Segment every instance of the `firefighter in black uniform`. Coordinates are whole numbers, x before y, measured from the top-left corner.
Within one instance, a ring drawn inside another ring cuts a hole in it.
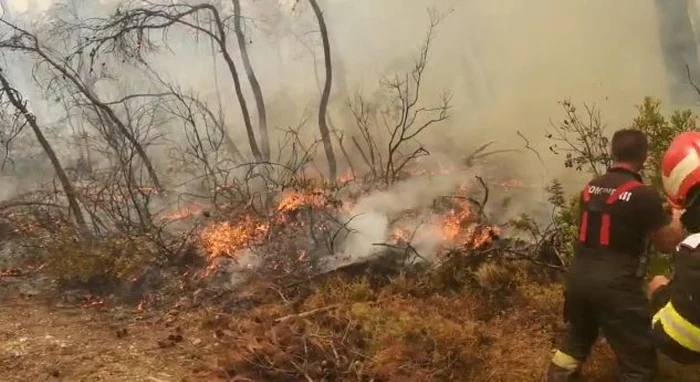
[[[651,317],[648,303],[643,286],[643,278],[646,271],[646,260],[647,237],[661,252],[671,252],[683,237],[680,221],[671,219],[659,194],[652,188],[643,184],[639,173],[647,159],[648,144],[646,135],[637,130],[626,129],[615,132],[611,142],[611,155],[614,162],[606,174],[594,178],[582,189],[579,234],[573,260],[566,278],[565,291],[564,318],[569,323],[566,336],[554,354],[547,375],[549,382],[578,380],[581,367],[598,337],[600,329],[616,354],[620,368],[621,381],[652,381],[656,373],[656,354],[652,341],[649,325]]]
[[[658,349],[677,362],[685,364],[700,364],[700,133],[689,132],[679,135],[669,147],[662,162],[664,188],[670,201],[686,210],[680,220],[689,234],[678,247],[674,255],[673,264],[674,274],[672,282],[663,276],[657,276],[649,283],[649,291],[654,315],[652,319],[653,338]]]

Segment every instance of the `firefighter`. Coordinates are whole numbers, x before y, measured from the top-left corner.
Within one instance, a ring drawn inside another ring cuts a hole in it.
[[[671,144],[662,161],[662,167],[665,192],[670,201],[685,210],[680,220],[689,234],[676,249],[673,261],[674,276],[671,282],[664,276],[655,276],[649,284],[649,292],[654,315],[652,319],[652,333],[657,348],[672,359],[683,364],[700,364],[700,133],[690,132],[679,135]]]
[[[656,373],[656,355],[649,326],[651,316],[643,285],[646,263],[647,238],[661,252],[671,252],[683,237],[680,221],[671,218],[665,208],[661,196],[652,188],[643,184],[639,173],[647,159],[648,142],[645,134],[637,130],[625,129],[615,132],[611,141],[611,155],[614,163],[605,174],[595,177],[584,187],[580,197],[580,223],[574,256],[565,281],[564,319],[569,323],[566,336],[554,354],[546,376],[549,382],[578,380],[581,368],[601,330],[617,356],[622,381],[652,381]]]

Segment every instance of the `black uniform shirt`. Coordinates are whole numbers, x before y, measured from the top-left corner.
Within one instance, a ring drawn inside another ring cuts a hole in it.
[[[648,234],[669,223],[670,217],[663,208],[663,202],[657,191],[650,186],[640,185],[619,196],[614,204],[605,206],[605,202],[616,189],[624,184],[634,180],[641,182],[641,178],[638,174],[623,168],[610,168],[606,174],[595,178],[587,185],[591,201],[585,203],[581,198],[581,211],[588,210],[588,217],[586,243],[577,243],[572,271],[586,273],[598,279],[613,281],[620,278],[634,277],[639,265],[639,258],[646,250]],[[601,227],[601,210],[610,215],[609,244],[605,246],[600,245]]]

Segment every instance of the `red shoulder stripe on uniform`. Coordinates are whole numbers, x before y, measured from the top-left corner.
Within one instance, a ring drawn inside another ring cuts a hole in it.
[[[611,204],[615,203],[622,193],[629,191],[639,186],[644,185],[636,180],[632,180],[621,185],[617,187],[613,193],[612,192],[606,201],[606,204]]]
[[[582,242],[586,242],[587,238],[588,222],[588,212],[584,209],[582,213],[580,226],[579,231],[579,240]],[[586,184],[583,189],[582,198],[584,203],[588,203],[590,200],[589,184]]]
[[[590,200],[589,184],[586,184],[583,190],[583,201],[585,202],[589,202]]]
[[[637,187],[642,185],[642,183],[636,180],[632,180],[621,185],[610,195],[606,201],[607,206],[616,203],[620,195]],[[611,218],[609,214],[604,212],[601,217],[600,245],[605,246],[609,245],[610,237],[610,232]]]

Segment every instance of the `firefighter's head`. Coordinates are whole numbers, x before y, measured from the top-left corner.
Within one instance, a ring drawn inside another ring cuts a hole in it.
[[[625,165],[631,167],[634,171],[639,171],[643,168],[647,158],[648,152],[648,140],[646,134],[638,130],[632,129],[622,129],[615,132],[612,138],[611,145],[611,156],[616,165]]]
[[[670,202],[677,208],[686,209],[682,221],[686,228],[694,232],[700,231],[700,132],[686,132],[677,136],[672,142],[663,157],[661,165],[664,190]]]
[[[679,135],[672,141],[663,157],[661,165],[662,175],[664,190],[669,200],[679,208],[687,208],[696,200],[693,197],[696,192],[691,192],[700,185],[700,132],[686,132]]]

